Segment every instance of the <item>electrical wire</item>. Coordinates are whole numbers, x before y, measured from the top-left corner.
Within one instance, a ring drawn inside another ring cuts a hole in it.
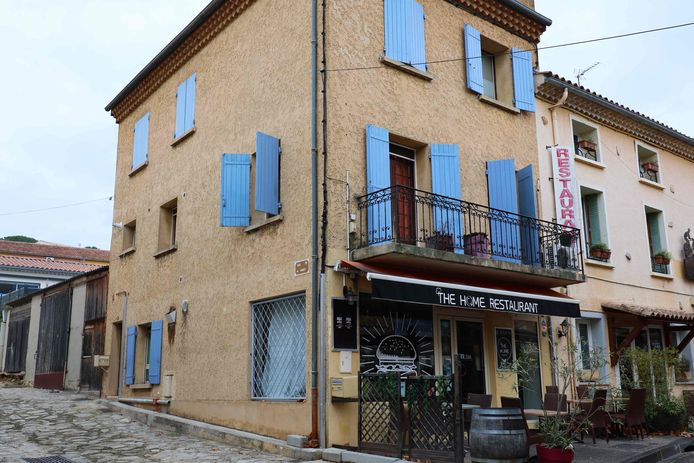
[[[51,210],[60,209],[91,203],[102,201],[111,201],[113,196],[106,197],[90,200],[73,203],[63,205],[44,208],[38,209],[19,211],[9,212],[0,213],[0,216],[7,216],[25,214],[40,212]]]
[[[663,27],[650,29],[615,35],[577,41],[560,44],[537,47],[537,49],[517,50],[516,53],[520,52],[540,50],[546,50],[572,46],[598,42],[622,38],[668,30],[690,26],[694,25],[694,22],[689,22]],[[412,66],[447,63],[483,58],[481,56],[475,56],[473,57],[465,57],[445,59],[428,61],[416,63],[408,63]],[[382,65],[373,66],[353,67],[348,67],[331,69],[327,69],[323,72],[335,72],[354,71],[376,69],[384,69]],[[513,50],[503,54],[514,54]]]

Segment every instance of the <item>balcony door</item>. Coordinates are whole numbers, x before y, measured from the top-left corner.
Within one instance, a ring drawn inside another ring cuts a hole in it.
[[[416,244],[416,226],[414,193],[415,183],[415,151],[411,149],[390,143],[390,173],[392,192],[394,240],[399,243]]]

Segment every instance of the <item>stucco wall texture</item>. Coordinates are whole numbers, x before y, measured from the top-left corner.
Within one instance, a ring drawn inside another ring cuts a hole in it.
[[[270,403],[250,400],[250,301],[309,291],[310,276],[294,277],[294,262],[309,257],[310,232],[306,216],[310,201],[310,76],[310,2],[296,2],[291,9],[282,0],[258,0],[168,80],[119,126],[114,221],[126,223],[136,219],[136,252],[120,258],[122,231],[113,229],[106,348],[115,348],[113,323],[121,320],[123,291],[128,292],[126,327],[162,319],[171,306],[180,309],[173,338],[165,325],[162,354],[162,375],[173,372],[175,397],[171,413],[285,438],[288,432],[307,434],[310,430],[310,408],[308,402]],[[281,196],[283,220],[248,234],[239,228],[220,228],[221,153],[255,153],[256,130],[281,138]],[[176,86],[195,71],[197,78],[194,134],[172,147],[175,118]],[[159,258],[153,257],[157,250],[160,205],[178,198],[177,251]],[[148,166],[130,177],[134,123],[148,111],[150,115]],[[138,393],[125,386],[125,397],[162,397],[161,385]],[[109,384],[108,395],[115,395],[117,368],[111,368],[103,384]],[[181,315],[181,300],[189,300],[188,316]],[[310,332],[310,316],[306,319],[307,340]],[[307,344],[307,366],[311,363]]]

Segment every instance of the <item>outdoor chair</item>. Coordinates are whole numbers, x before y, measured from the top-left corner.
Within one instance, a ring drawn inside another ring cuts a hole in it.
[[[566,394],[550,393],[549,392],[545,394],[543,405],[545,411],[561,411],[563,412],[568,411],[567,402],[567,398]]]
[[[606,438],[606,441],[609,445],[609,433],[610,417],[605,409],[606,405],[607,393],[607,389],[596,389],[594,395],[592,402],[587,409],[583,409],[593,440],[593,444],[596,444],[595,433],[596,430],[604,430]],[[582,441],[583,438],[583,428],[580,432]]]
[[[644,439],[644,430],[648,435],[648,430],[646,425],[645,412],[645,398],[646,390],[642,389],[631,389],[629,400],[626,408],[626,412],[622,414],[620,413],[612,415],[612,422],[621,427],[630,438],[633,431],[641,439]]]
[[[527,420],[525,416],[524,409],[520,398],[511,397],[507,397],[501,396],[501,402],[502,408],[515,408],[520,409],[523,415],[523,419],[525,424],[528,441],[529,446],[541,443],[542,441],[542,437],[537,430],[530,430],[527,425]]]
[[[547,385],[546,388],[546,393],[554,393],[558,394],[559,392],[559,387],[555,385]]]
[[[687,413],[689,417],[694,417],[694,393],[688,393],[690,394],[686,394],[686,403]]]
[[[577,385],[576,388],[577,396],[578,400],[588,398],[588,395],[589,387],[585,385]]]
[[[492,400],[492,395],[484,394],[472,393],[468,393],[466,404],[477,405],[481,408],[490,408]],[[469,433],[471,422],[472,410],[464,410],[464,429],[468,429],[468,444],[470,437]]]

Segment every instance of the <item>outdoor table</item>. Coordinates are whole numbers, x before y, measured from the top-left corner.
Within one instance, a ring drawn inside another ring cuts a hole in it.
[[[462,425],[463,437],[463,443],[466,430],[465,429],[465,422],[464,415],[466,410],[470,410],[475,409],[481,407],[479,405],[469,404],[461,404],[461,407],[463,415]]]
[[[534,417],[555,416],[569,416],[570,413],[567,411],[561,411],[557,412],[556,410],[548,410],[546,411],[542,409],[524,409],[523,411],[526,417]]]

